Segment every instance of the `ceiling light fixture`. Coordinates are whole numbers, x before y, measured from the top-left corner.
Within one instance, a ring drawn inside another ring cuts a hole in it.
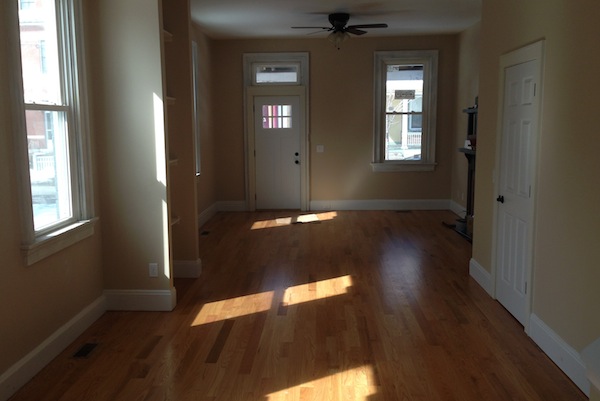
[[[341,44],[348,39],[350,35],[346,32],[342,31],[335,31],[328,35],[328,40],[333,43],[334,46],[339,50],[340,50]]]

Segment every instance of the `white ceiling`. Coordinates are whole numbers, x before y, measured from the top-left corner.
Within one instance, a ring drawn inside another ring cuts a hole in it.
[[[209,37],[217,39],[248,38],[266,38],[270,37],[285,38],[316,36],[325,36],[326,32],[316,33],[318,30],[291,29],[292,26],[308,26],[329,27],[328,14],[335,12],[350,13],[349,25],[376,23],[386,23],[390,26],[385,29],[370,29],[367,36],[396,36],[416,34],[449,33],[460,32],[479,21],[481,9],[481,0],[381,0],[377,1],[361,0],[191,0],[192,18]]]

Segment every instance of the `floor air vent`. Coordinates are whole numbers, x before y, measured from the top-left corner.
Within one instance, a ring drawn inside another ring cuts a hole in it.
[[[90,353],[95,349],[98,344],[96,343],[85,343],[73,356],[73,358],[85,358],[89,357]]]

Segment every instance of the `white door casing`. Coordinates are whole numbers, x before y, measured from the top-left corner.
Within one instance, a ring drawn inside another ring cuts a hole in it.
[[[262,96],[297,96],[299,101],[298,116],[298,125],[300,142],[298,156],[294,156],[294,163],[298,158],[300,174],[299,194],[300,200],[300,210],[305,211],[309,209],[309,138],[308,125],[309,117],[308,112],[309,86],[309,54],[305,52],[278,53],[245,53],[243,59],[244,67],[244,124],[245,170],[246,210],[252,211],[256,210],[257,192],[255,153],[255,127],[254,98]],[[258,81],[257,76],[258,71],[265,66],[272,67],[291,67],[298,75],[286,75],[284,80]]]
[[[541,71],[543,51],[543,42],[539,42],[503,56],[501,61],[502,109],[500,116],[501,130],[499,162],[497,166],[498,175],[497,188],[497,210],[495,224],[495,295],[499,302],[528,330],[529,317],[531,309],[531,284],[533,261],[533,244],[534,204],[537,144],[539,135],[541,80]]]

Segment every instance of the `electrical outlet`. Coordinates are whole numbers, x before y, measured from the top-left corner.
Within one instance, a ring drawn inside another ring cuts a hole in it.
[[[158,277],[158,263],[149,263],[149,276],[152,277]]]

